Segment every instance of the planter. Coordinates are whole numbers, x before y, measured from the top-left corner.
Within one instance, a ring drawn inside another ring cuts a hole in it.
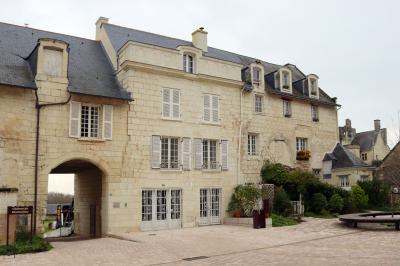
[[[224,224],[228,225],[241,226],[249,227],[253,227],[253,218],[251,217],[243,217],[239,218],[231,217],[226,217],[224,220]],[[266,228],[271,227],[272,227],[272,219],[270,218],[265,218],[265,220]]]

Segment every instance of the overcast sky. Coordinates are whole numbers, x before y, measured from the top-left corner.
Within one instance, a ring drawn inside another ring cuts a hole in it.
[[[345,118],[351,118],[353,125],[359,132],[373,129],[373,119],[381,119],[382,126],[390,129],[391,136],[398,127],[397,119],[400,108],[400,87],[397,82],[400,68],[400,1],[392,0],[343,0],[327,1],[315,0],[234,1],[201,0],[195,1],[186,0],[182,1],[163,0],[153,1],[102,1],[60,1],[20,1],[16,0],[3,2],[0,9],[0,21],[21,25],[27,23],[32,27],[93,39],[95,34],[95,22],[99,16],[109,17],[111,23],[183,39],[190,40],[192,31],[201,26],[205,27],[208,32],[208,42],[210,46],[261,59],[276,64],[294,63],[305,73],[316,73],[320,78],[320,86],[331,96],[337,97],[342,107],[339,111],[339,124],[343,126]]]

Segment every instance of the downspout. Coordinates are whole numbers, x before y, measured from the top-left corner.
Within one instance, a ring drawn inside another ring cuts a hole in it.
[[[244,87],[241,89],[240,96],[240,112],[239,123],[240,121],[239,128],[238,148],[237,159],[237,183],[239,186],[240,182],[240,173],[241,169],[240,165],[241,161],[240,162],[241,148],[242,130],[242,99],[243,95]]]
[[[34,188],[34,201],[33,230],[33,234],[36,234],[36,227],[37,209],[37,205],[38,185],[38,161],[39,153],[40,121],[40,112],[42,107],[60,105],[68,104],[71,98],[71,94],[69,94],[69,98],[65,102],[53,103],[44,104],[40,104],[37,89],[35,91],[36,104],[35,102],[36,114],[36,130],[35,151],[35,164],[34,183],[35,181]]]

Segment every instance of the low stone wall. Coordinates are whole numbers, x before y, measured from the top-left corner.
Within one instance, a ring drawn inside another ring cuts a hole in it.
[[[16,206],[17,204],[17,198],[18,190],[16,189],[2,189],[4,188],[0,189],[0,245],[4,245],[6,244],[7,234],[7,206]],[[17,217],[16,215],[12,215],[9,219],[9,244],[14,244],[15,240],[16,219]]]
[[[229,225],[234,225],[252,227],[253,225],[253,218],[241,217],[242,218],[230,217],[226,217],[224,220],[224,224]],[[272,227],[272,219],[270,218],[266,218],[266,228],[271,227]]]

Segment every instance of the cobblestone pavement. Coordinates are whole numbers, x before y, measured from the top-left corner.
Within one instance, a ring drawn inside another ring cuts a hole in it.
[[[126,239],[105,238],[72,242],[53,242],[54,249],[48,252],[33,254],[19,255],[15,258],[4,256],[0,257],[0,265],[152,265],[275,265],[400,265],[400,232],[384,227],[373,230],[362,227],[356,229],[345,227],[335,219],[326,220],[310,218],[305,222],[295,226],[254,230],[246,227],[232,226],[214,226],[151,232],[142,232],[125,234],[118,236]],[[201,257],[192,261],[194,257]]]

